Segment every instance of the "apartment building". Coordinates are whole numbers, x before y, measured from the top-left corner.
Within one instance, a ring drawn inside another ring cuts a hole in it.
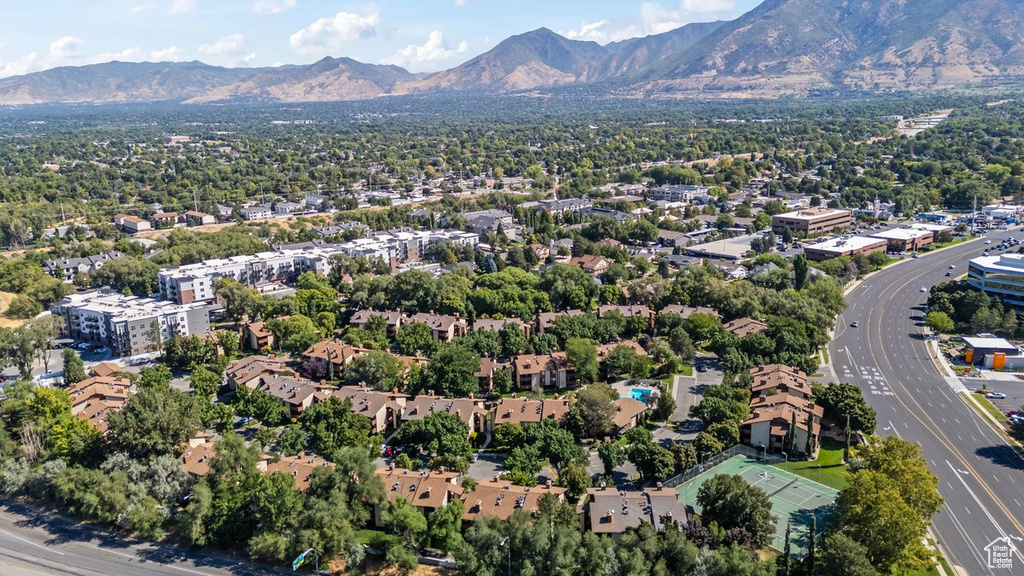
[[[539,391],[548,388],[564,389],[575,384],[575,369],[568,360],[564,352],[556,352],[549,355],[518,355],[513,360],[513,371],[514,381],[518,388],[525,390]]]
[[[106,263],[123,258],[125,254],[119,251],[112,251],[107,253],[77,258],[55,259],[46,261],[43,266],[44,270],[52,276],[66,283],[71,283],[78,274],[90,274],[102,268]]]
[[[209,306],[198,303],[182,304],[127,295],[107,288],[69,295],[52,305],[51,309],[54,315],[64,320],[66,333],[69,337],[108,346],[116,356],[129,356],[158,350],[166,340],[179,336],[198,335],[210,331]]]

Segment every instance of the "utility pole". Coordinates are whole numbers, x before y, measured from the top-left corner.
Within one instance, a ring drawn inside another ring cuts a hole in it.
[[[975,233],[975,224],[976,214],[977,198],[976,193],[973,198],[973,203],[971,219],[971,229],[970,233],[973,237]]]

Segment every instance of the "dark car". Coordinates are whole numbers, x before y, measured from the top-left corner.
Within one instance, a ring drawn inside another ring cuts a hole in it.
[[[707,372],[707,367],[706,365],[702,363],[697,365],[696,368],[698,372]]]

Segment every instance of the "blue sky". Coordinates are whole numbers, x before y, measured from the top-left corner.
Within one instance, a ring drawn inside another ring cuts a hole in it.
[[[762,0],[380,0],[357,1],[315,0],[3,0],[3,15],[0,19],[0,78],[65,65],[81,65],[113,60],[134,61],[201,61],[222,66],[263,66],[310,63],[326,56],[347,56],[364,62],[396,64],[420,73],[449,68],[488,50],[508,36],[545,26],[569,37],[602,43],[667,31],[690,22],[735,18]]]

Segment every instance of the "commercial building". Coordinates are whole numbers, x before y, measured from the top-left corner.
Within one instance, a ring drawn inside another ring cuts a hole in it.
[[[853,237],[835,238],[805,247],[804,252],[808,260],[815,261],[823,261],[838,257],[845,256],[849,257],[858,254],[866,255],[878,252],[885,252],[888,242],[884,239],[868,237],[855,236]]]
[[[660,201],[690,203],[707,196],[710,188],[705,186],[685,185],[668,185],[648,190],[646,198],[650,201]]]
[[[108,288],[69,295],[52,306],[53,314],[65,320],[67,336],[81,340],[102,344],[110,348],[115,356],[135,355],[160,349],[162,343],[176,335],[185,336],[201,334],[210,331],[209,306],[197,303],[183,304],[125,295]]]
[[[900,228],[878,232],[871,235],[871,237],[887,241],[887,248],[889,252],[905,252],[916,251],[925,246],[933,243],[935,239],[935,233],[930,230],[910,228]]]
[[[1004,254],[976,258],[970,261],[968,269],[967,283],[972,286],[983,291],[989,295],[998,297],[1007,303],[1017,307],[1024,307],[1024,254]]]
[[[814,235],[838,229],[845,229],[849,227],[852,221],[852,212],[848,210],[818,208],[801,210],[779,214],[772,217],[772,231],[776,234],[782,234],[786,229],[795,234]]]
[[[1007,365],[1008,359],[1018,367],[1022,362],[1020,348],[1005,339],[996,337],[990,334],[980,334],[973,337],[962,337],[965,347],[964,361],[969,364],[979,364],[990,369],[994,366],[998,369],[1012,367]]]

